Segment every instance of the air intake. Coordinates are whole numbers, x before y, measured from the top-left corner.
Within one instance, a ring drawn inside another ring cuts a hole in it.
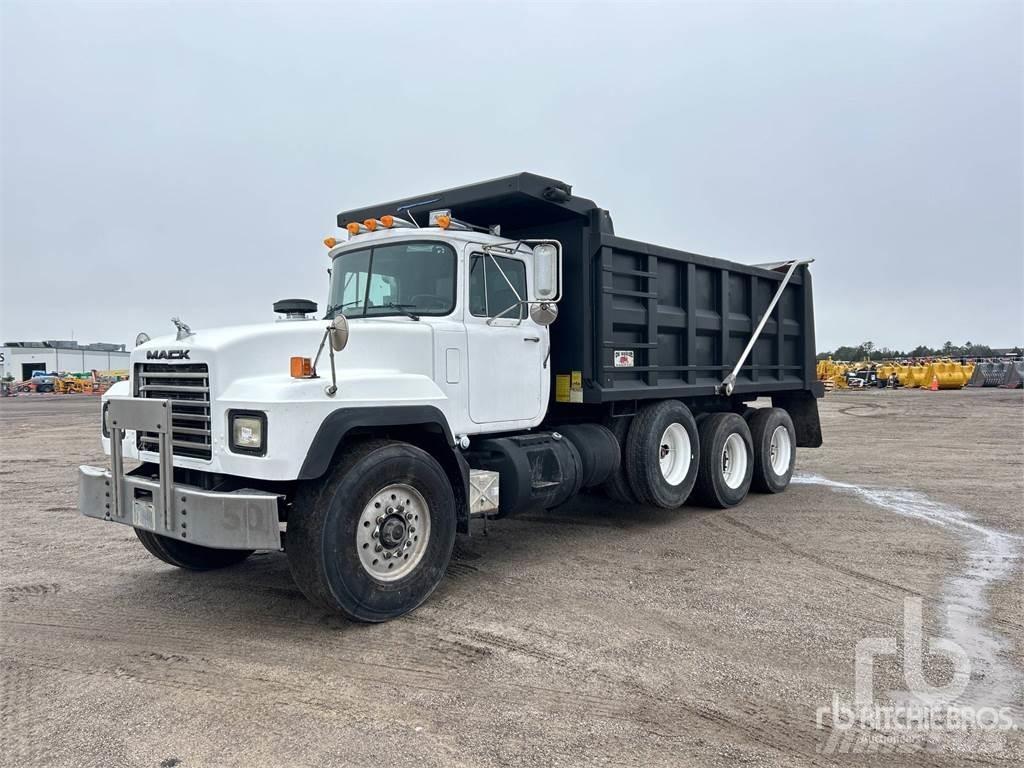
[[[284,315],[283,319],[296,319],[300,320],[307,319],[309,315],[316,313],[318,308],[316,302],[304,299],[283,299],[273,303],[273,309],[275,313]]]

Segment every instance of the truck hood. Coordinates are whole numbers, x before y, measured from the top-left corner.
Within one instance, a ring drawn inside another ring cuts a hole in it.
[[[131,355],[133,376],[135,363],[207,363],[210,367],[210,382],[214,395],[241,380],[256,377],[290,382],[290,357],[315,358],[328,323],[322,320],[292,320],[260,324],[201,329],[179,342],[174,335],[155,338],[136,348]],[[371,373],[376,377],[384,371],[433,377],[433,330],[431,324],[399,317],[374,319],[352,319],[348,346],[335,356],[339,379],[353,379]],[[326,346],[317,367],[320,377],[330,379],[328,351]]]

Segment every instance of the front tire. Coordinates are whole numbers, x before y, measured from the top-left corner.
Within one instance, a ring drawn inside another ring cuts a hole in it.
[[[699,428],[701,451],[694,496],[696,501],[705,506],[721,508],[733,507],[743,501],[749,490],[753,474],[753,449],[750,429],[742,417],[734,413],[712,413],[702,420]]]
[[[400,616],[418,607],[440,583],[450,559],[456,532],[455,496],[442,466],[423,450],[405,443],[372,440],[353,446],[322,480],[302,484],[298,491],[285,536],[286,552],[296,585],[311,602],[362,622],[381,622]]]
[[[183,569],[197,571],[208,571],[227,567],[240,563],[252,554],[253,550],[234,550],[210,548],[163,536],[144,530],[135,528],[135,533],[145,549],[152,555],[164,562]]]

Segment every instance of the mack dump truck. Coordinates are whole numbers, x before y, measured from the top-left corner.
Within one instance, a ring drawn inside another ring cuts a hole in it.
[[[343,212],[337,218],[341,239],[327,238],[330,284],[325,315],[312,300],[279,300],[274,323],[195,331],[176,318],[177,333],[140,342],[131,356],[129,380],[113,385],[102,399],[101,432],[110,467],[80,467],[80,511],[87,516],[131,526],[152,556],[182,569],[205,570],[238,564],[256,550],[284,550],[298,588],[314,603],[359,621],[378,622],[398,617],[423,603],[445,574],[457,532],[468,533],[473,518],[499,518],[524,509],[553,509],[585,490],[616,501],[674,509],[689,501],[721,509],[741,503],[750,490],[777,494],[791,481],[797,447],[820,446],[811,278],[806,261],[749,266],[618,237],[609,213],[559,180],[523,173]],[[772,407],[748,407],[765,396]]]

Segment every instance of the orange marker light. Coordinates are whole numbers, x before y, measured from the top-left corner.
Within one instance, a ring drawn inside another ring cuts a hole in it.
[[[364,221],[364,226],[370,231],[375,231],[377,227],[377,221],[374,219],[368,219]]]
[[[353,222],[346,225],[346,228],[350,235],[354,236],[358,234],[360,230],[360,224]]]
[[[391,215],[385,215],[380,218],[381,224],[386,228],[391,228],[394,223],[394,217]]]
[[[290,357],[290,373],[293,378],[312,378],[312,359],[303,357]]]
[[[451,217],[446,215],[440,215],[436,217],[435,222],[437,226],[443,229],[447,229],[451,223]]]
[[[329,248],[333,248],[339,243],[336,239],[332,237],[328,237],[323,240],[323,243]]]

